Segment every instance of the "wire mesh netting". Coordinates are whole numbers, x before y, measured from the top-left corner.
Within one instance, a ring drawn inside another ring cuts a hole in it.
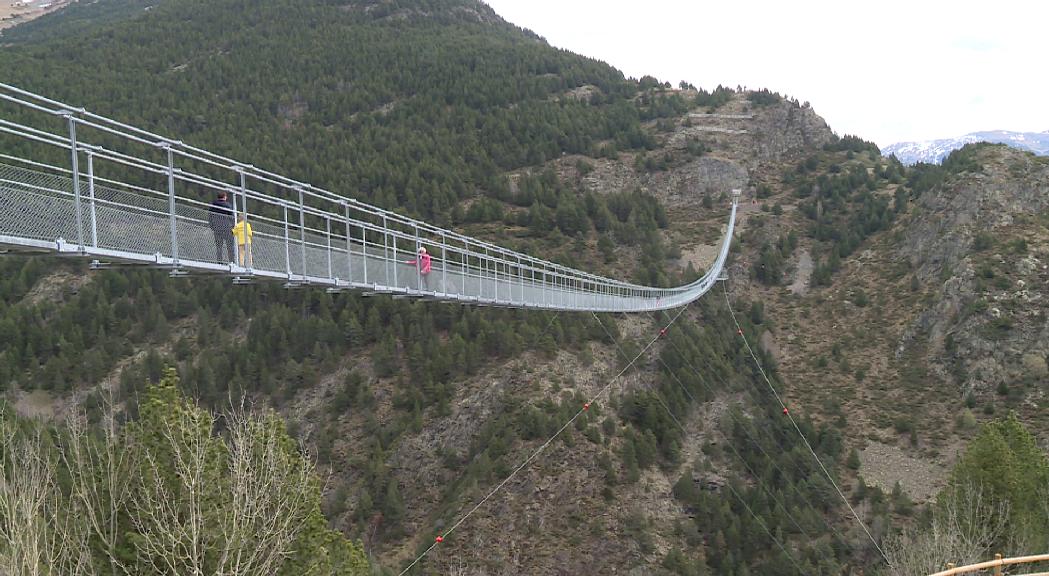
[[[633,312],[673,308],[699,298],[718,280],[732,237],[737,195],[716,262],[700,280],[675,288],[646,287],[597,276],[509,250],[342,196],[14,88],[0,83],[5,102],[45,115],[50,130],[0,118],[0,130],[6,138],[0,165],[0,242],[11,247],[80,253],[91,257],[151,264],[187,271],[207,271],[329,286],[419,295],[462,302],[550,309]],[[233,204],[211,204],[209,194],[229,192]],[[250,225],[251,234],[233,234],[240,220]],[[54,159],[64,153],[71,163]]]
[[[652,295],[618,295],[593,282],[554,277],[536,278],[536,270],[494,257],[469,256],[451,246],[435,246],[435,252],[445,256],[433,259],[429,274],[420,273],[414,254],[399,247],[392,235],[380,233],[382,244],[362,233],[360,239],[325,221],[325,230],[305,229],[295,221],[278,222],[271,218],[246,216],[253,232],[243,246],[238,245],[231,230],[216,229],[209,218],[211,208],[198,199],[174,196],[174,219],[171,214],[172,197],[167,190],[153,190],[80,175],[80,225],[77,221],[77,191],[70,176],[0,163],[0,235],[73,245],[150,258],[157,262],[190,267],[204,265],[238,274],[261,274],[293,281],[369,286],[376,290],[424,292],[446,297],[547,308],[598,310],[631,310],[654,306]],[[657,307],[668,307],[692,300],[696,292],[710,288],[724,258],[724,250],[713,271],[689,290],[655,297]]]

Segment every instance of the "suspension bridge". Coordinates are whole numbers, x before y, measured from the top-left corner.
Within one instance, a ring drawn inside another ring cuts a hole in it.
[[[265,280],[282,281],[288,287],[309,286],[477,305],[560,311],[640,313],[680,308],[665,327],[554,434],[402,570],[404,575],[539,455],[649,349],[681,315],[685,306],[706,294],[722,276],[733,234],[740,192],[733,189],[730,213],[715,261],[699,280],[674,288],[648,287],[600,276],[524,254],[362,202],[6,84],[0,83],[0,252],[46,253],[90,258],[96,268],[114,265],[140,265],[167,269],[172,275],[203,274],[227,275],[239,284]],[[219,243],[211,201],[221,191],[231,198],[227,222],[249,222],[252,232],[242,253]],[[764,380],[817,463],[886,563],[892,566],[864,522],[849,503],[776,392],[737,321],[737,331]],[[982,569],[1049,561],[1049,555],[1002,559],[1000,554],[995,560],[940,572],[936,576],[948,576]],[[421,247],[431,255],[428,275],[418,255]],[[744,115],[691,115],[695,117],[750,118]],[[794,561],[777,537],[768,536]]]
[[[256,167],[6,84],[0,85],[0,249],[90,257],[94,266],[138,264],[168,269],[171,274],[225,274],[237,281],[278,280],[289,286],[312,286],[477,305],[565,311],[644,312],[676,308],[702,297],[719,279],[732,241],[739,190],[733,191],[730,215],[715,262],[699,280],[675,288],[649,287],[599,276],[508,249],[331,192],[290,177]],[[231,199],[227,212],[228,224],[246,221],[252,234],[243,251],[223,247],[210,217],[215,213],[211,202],[220,191]],[[422,265],[419,248],[426,248],[430,266]]]
[[[630,369],[681,316],[688,305],[703,296],[720,280],[733,236],[740,191],[733,189],[729,216],[714,264],[697,281],[673,288],[643,286],[597,275],[524,254],[343,196],[295,179],[241,162],[0,82],[0,251],[57,254],[91,259],[93,267],[137,265],[166,269],[173,275],[203,274],[226,275],[238,283],[279,280],[289,287],[314,286],[337,292],[347,290],[475,305],[558,311],[635,313],[677,309],[660,331],[559,429],[402,570],[404,575],[552,444],[561,433],[607,393],[611,385]],[[224,226],[250,224],[250,238],[239,251],[224,236],[235,231],[215,226],[217,213]],[[232,201],[217,212],[212,202],[221,191]],[[422,248],[429,256],[429,266],[423,265]],[[790,556],[772,532],[768,536]]]

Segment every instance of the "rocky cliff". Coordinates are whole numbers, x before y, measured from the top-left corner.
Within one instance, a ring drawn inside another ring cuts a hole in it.
[[[984,146],[963,151],[970,157],[964,170],[949,175],[941,186],[921,194],[901,243],[901,254],[909,260],[920,280],[942,286],[933,303],[918,314],[909,333],[928,335],[936,345],[931,350],[942,373],[954,375],[953,383],[963,395],[971,393],[991,399],[995,390],[1019,386],[1025,403],[1038,407],[1044,394],[1046,352],[1049,348],[1049,327],[1046,323],[1047,250],[1046,217],[1049,212],[1049,161],[1005,146]]]

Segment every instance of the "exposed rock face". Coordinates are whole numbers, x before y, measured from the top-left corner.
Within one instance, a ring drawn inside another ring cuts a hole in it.
[[[638,189],[658,197],[670,208],[698,204],[702,201],[704,195],[726,193],[735,188],[745,188],[749,181],[749,173],[746,167],[736,160],[710,156],[697,159],[671,169],[650,174],[640,174],[625,162],[601,160],[597,161],[594,171],[582,179],[585,190],[600,194],[607,194],[620,191]]]
[[[755,125],[751,130],[753,137],[752,157],[759,161],[778,160],[790,153],[801,149],[821,147],[832,139],[833,133],[825,121],[808,106],[796,106],[786,101],[781,104],[758,110],[755,115]]]
[[[375,18],[390,21],[398,21],[414,19],[438,19],[443,20],[456,19],[494,25],[506,25],[505,21],[501,18],[486,4],[464,0],[458,5],[445,6],[442,10],[434,10],[423,7],[415,8],[400,8],[396,3],[389,0],[356,0],[343,5],[342,10],[350,12],[361,12]]]
[[[982,169],[949,177],[943,186],[926,192],[918,201],[919,214],[905,231],[900,254],[909,260],[916,276],[924,283],[940,285],[938,297],[913,320],[895,353],[898,358],[916,339],[928,339],[938,372],[956,385],[961,392],[984,393],[1019,383],[1035,383],[1032,393],[1045,393],[1045,351],[1049,349],[1049,324],[1046,320],[1047,300],[1044,293],[1049,275],[1043,262],[1049,257],[1045,225],[1039,223],[1049,209],[1049,163],[1025,153],[1002,146],[980,150],[975,158]],[[975,243],[978,234],[991,239],[982,246]]]
[[[713,157],[704,157],[674,170],[648,175],[640,179],[640,185],[643,190],[660,198],[669,207],[699,204],[705,195],[710,194],[716,196],[734,189],[741,189],[746,187],[749,181],[749,174],[747,169],[736,161]]]
[[[971,249],[976,232],[994,232],[995,228],[1011,225],[1019,214],[1035,215],[1045,211],[1049,206],[1049,166],[1024,153],[998,147],[984,153],[983,173],[966,173],[953,183],[948,183],[949,190],[931,190],[919,198],[919,204],[926,215],[918,225],[910,228],[907,235],[907,253],[922,275],[939,273],[944,267],[953,268]],[[1016,178],[1016,173],[1022,171],[1026,173],[1023,179]]]
[[[669,169],[649,173],[639,172],[624,158],[614,161],[603,159],[594,161],[594,170],[583,179],[583,188],[601,195],[624,190],[639,189],[658,197],[670,208],[700,204],[705,194],[719,195],[736,188],[745,189],[750,185],[752,173],[783,160],[792,160],[798,155],[829,142],[834,134],[824,121],[811,108],[784,101],[770,106],[755,108],[742,96],[738,97],[718,110],[720,114],[692,114],[681,119],[673,132],[662,137],[662,151],[682,155],[690,143],[702,143],[709,151],[701,157],[678,163]]]

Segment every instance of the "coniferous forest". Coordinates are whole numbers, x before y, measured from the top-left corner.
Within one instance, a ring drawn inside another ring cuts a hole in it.
[[[1049,484],[1049,465],[1021,421],[1005,416],[976,436],[937,502],[919,510],[905,493],[865,485],[842,418],[799,416],[796,430],[774,402],[786,387],[764,347],[754,352],[769,374],[768,384],[734,334],[756,341],[769,323],[761,300],[736,299],[726,308],[719,291],[693,305],[642,364],[629,362],[672,316],[612,317],[462,307],[259,284],[238,287],[218,278],[171,278],[160,270],[89,270],[82,261],[9,255],[0,258],[0,391],[10,398],[35,391],[67,400],[69,417],[50,421],[18,415],[13,402],[0,403],[0,571],[13,574],[397,574],[442,531],[574,415],[587,397],[569,380],[537,383],[568,355],[584,367],[623,368],[648,384],[627,387],[562,431],[555,450],[592,455],[593,502],[629,511],[620,525],[601,525],[572,513],[568,532],[629,540],[636,567],[664,574],[852,574],[881,565],[880,543],[898,558],[927,544],[924,527],[957,528],[960,509],[1012,502],[1008,523],[984,544],[1044,540],[1049,519],[1032,494]],[[681,256],[666,203],[637,187],[596,194],[581,183],[599,161],[629,158],[638,172],[659,173],[675,162],[661,151],[660,127],[692,110],[714,111],[746,93],[755,107],[798,106],[767,90],[679,90],[650,77],[635,80],[602,62],[557,49],[473,0],[107,0],[73,5],[0,35],[0,80],[374,204],[564,264],[653,286],[674,286],[696,277],[671,264]],[[850,254],[906,216],[910,202],[965,166],[962,152],[940,168],[905,168],[893,159],[874,168],[848,161],[878,155],[877,147],[856,137],[836,138],[789,165],[779,183],[796,200],[805,239],[816,245],[812,287],[831,285]],[[433,445],[438,468],[425,502],[405,498],[412,479],[397,451],[433,435],[428,423],[456,421],[463,387],[489,380],[524,357],[534,389],[501,388],[462,450]],[[740,268],[763,286],[781,286],[800,237],[793,231],[772,238],[741,232],[732,247],[754,253]],[[665,497],[681,515],[663,535],[630,499],[658,473],[671,478]],[[558,551],[581,557],[579,536],[558,536]],[[697,416],[713,405],[726,406],[716,425]],[[849,504],[862,510],[870,535],[851,522]],[[989,472],[988,461],[1005,450],[1015,460]],[[691,141],[680,155],[701,158],[709,148]],[[443,560],[412,573],[446,573],[452,565]],[[570,175],[551,164],[562,157],[577,157]]]

